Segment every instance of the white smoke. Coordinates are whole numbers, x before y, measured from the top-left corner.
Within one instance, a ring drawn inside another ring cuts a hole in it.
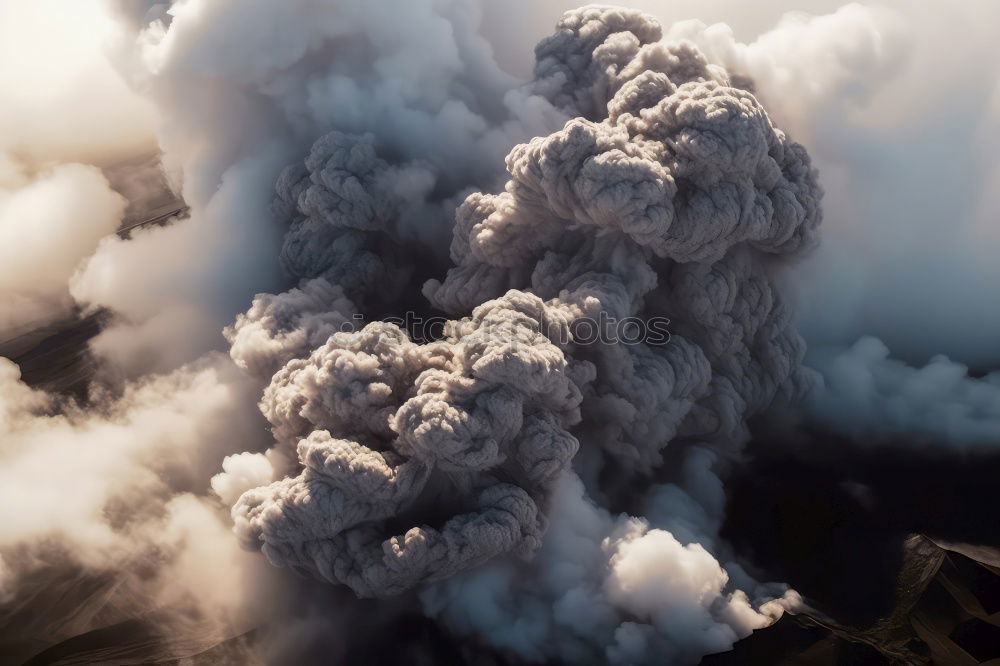
[[[987,26],[999,17],[996,4],[971,1],[957,5],[953,11],[911,12],[901,2],[896,22],[905,29],[902,45],[893,31],[879,30],[881,48],[859,62],[858,69],[884,73],[868,93],[830,124],[826,113],[803,116],[802,133],[814,136],[809,146],[827,177],[829,231],[821,251],[804,273],[804,334],[815,344],[850,345],[863,335],[879,337],[899,357],[919,365],[935,354],[945,354],[961,362],[988,367],[998,360],[994,341],[1000,330],[996,309],[989,306],[989,296],[998,277],[992,251],[997,247],[996,208],[991,205],[999,164],[995,146],[1000,110],[996,103],[1000,72],[994,59],[981,57],[993,38]],[[942,181],[932,188],[920,184],[931,165],[941,165]],[[886,72],[886,60],[896,63]]]
[[[0,109],[0,153],[29,171],[53,164],[75,162],[105,164],[156,148],[151,133],[154,112],[150,103],[127,86],[107,57],[117,31],[116,24],[100,0],[83,0],[71,3],[52,0],[23,3],[16,0],[3,0],[0,5],[3,20],[0,24],[0,87],[4,102]]]
[[[533,662],[556,658],[570,663],[696,663],[703,654],[728,650],[734,641],[770,623],[798,601],[794,592],[753,583],[736,564],[727,564],[732,576],[705,547],[715,548],[712,525],[700,503],[675,484],[652,489],[648,514],[669,516],[669,520],[613,516],[589,499],[579,478],[569,474],[559,481],[550,509],[550,527],[543,544],[530,566],[507,562],[491,564],[429,588],[421,595],[429,613],[443,618],[461,633],[477,633]],[[751,589],[753,602],[742,589]],[[696,515],[694,522],[679,517]]]
[[[67,589],[65,601],[70,607],[53,609],[52,622],[39,628],[39,635],[24,635],[21,640],[47,643],[73,637],[73,630],[82,632],[163,609],[189,609],[216,641],[252,626],[256,620],[248,600],[263,598],[271,574],[234,544],[224,506],[205,491],[222,457],[259,437],[247,390],[226,357],[216,356],[170,374],[127,386],[121,396],[96,398],[86,411],[73,404],[31,389],[19,381],[17,366],[0,358],[0,501],[4,507],[0,543],[4,556],[0,591],[15,610],[34,594],[39,574],[58,579],[60,570],[83,571],[71,577],[82,582]],[[96,605],[105,609],[93,618],[82,612],[73,623],[61,625],[59,619],[73,604]],[[97,582],[108,577],[117,582],[105,591]]]
[[[39,326],[68,312],[73,304],[67,285],[82,260],[96,249],[101,238],[116,231],[126,206],[125,199],[111,189],[98,168],[79,164],[63,164],[33,178],[23,177],[9,180],[0,186],[0,295],[4,303],[0,309],[0,336],[5,339]]]
[[[0,6],[0,220],[0,344],[65,315],[73,307],[67,284],[80,263],[95,250],[100,239],[118,228],[126,202],[113,191],[99,169],[140,152],[153,150],[151,106],[127,87],[102,53],[115,31],[114,23],[97,1],[86,0],[68,5],[54,0],[26,3],[4,0]]]

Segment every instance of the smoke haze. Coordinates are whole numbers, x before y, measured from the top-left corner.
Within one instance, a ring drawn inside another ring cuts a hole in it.
[[[87,345],[91,379],[76,396],[27,385],[15,363],[0,357],[0,614],[23,637],[0,642],[18,663],[71,638],[133,621],[150,631],[160,660],[185,658],[220,644],[244,663],[303,663],[365,655],[400,626],[424,627],[445,653],[542,663],[693,664],[835,590],[815,569],[835,564],[792,559],[767,517],[796,502],[858,502],[859,528],[809,542],[833,554],[862,533],[891,577],[895,549],[908,533],[989,543],[992,515],[949,532],[946,518],[900,509],[920,485],[890,483],[893,454],[912,479],[966,477],[973,488],[949,506],[980,512],[975,459],[992,462],[1000,410],[994,265],[1000,79],[988,26],[1000,11],[986,0],[918,12],[909,4],[631,2],[624,8],[523,1],[177,0],[170,2],[0,2],[0,343],[87,313],[102,313],[102,329]],[[669,322],[669,341],[630,340],[613,326],[594,343],[582,333],[597,322]],[[114,234],[153,201],[185,204],[177,219]],[[438,318],[432,335],[403,322],[407,315]],[[828,464],[837,480],[813,484]]]

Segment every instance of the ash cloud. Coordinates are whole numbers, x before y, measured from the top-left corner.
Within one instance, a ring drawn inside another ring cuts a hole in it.
[[[733,81],[689,43],[664,43],[658,22],[634,10],[591,7],[568,13],[537,49],[536,79],[517,94],[541,99],[571,118],[561,129],[513,148],[506,160],[509,180],[500,194],[473,193],[458,207],[450,253],[454,267],[422,289],[432,305],[458,318],[446,324],[441,339],[418,345],[395,325],[373,321],[359,331],[329,333],[336,325],[413,298],[405,252],[413,208],[435,212],[461,193],[432,183],[449,183],[428,159],[402,160],[391,133],[351,134],[338,129],[316,141],[304,163],[287,168],[279,178],[274,209],[289,227],[280,256],[286,273],[303,283],[285,295],[261,295],[227,332],[235,361],[266,383],[260,405],[278,442],[267,456],[280,480],[244,493],[232,509],[238,536],[273,562],[352,588],[359,596],[388,596],[441,580],[424,597],[432,612],[528,659],[552,657],[638,663],[666,653],[677,663],[692,663],[773,620],[789,602],[784,588],[760,585],[736,567],[731,575],[699,541],[713,545],[717,523],[700,503],[712,492],[663,487],[660,513],[697,516],[677,525],[687,542],[641,518],[614,518],[589,497],[604,495],[599,471],[608,464],[642,480],[663,472],[663,451],[673,444],[675,459],[709,460],[693,485],[719,486],[712,463],[739,450],[749,417],[777,402],[794,401],[816,382],[775,279],[785,265],[815,244],[821,193],[805,150],[776,129],[743,80]],[[545,602],[559,606],[575,595],[595,603],[595,617],[552,621],[529,610],[540,602],[514,595],[494,602],[513,627],[538,623],[537,640],[518,643],[475,609],[478,580],[518,589],[514,575],[545,580],[538,553],[567,554],[566,537],[590,550],[578,581],[561,590],[550,580]],[[570,334],[574,322],[614,318],[663,316],[679,323],[669,345],[585,344]],[[578,535],[557,528],[576,513],[587,527]]]
[[[382,147],[412,166],[405,174],[389,174],[382,190],[399,185],[407,232],[429,246],[447,242],[450,210],[435,193],[457,192],[500,175],[503,156],[510,146],[565,120],[565,116],[542,97],[514,90],[515,81],[493,62],[490,44],[475,31],[481,14],[478,3],[453,0],[440,4],[401,2],[378,5],[302,0],[279,4],[257,3],[247,6],[203,0],[156,7],[114,2],[125,28],[113,47],[128,78],[157,109],[156,133],[166,171],[190,208],[190,219],[135,233],[129,241],[105,240],[72,283],[72,294],[79,303],[114,310],[119,320],[94,343],[95,349],[129,376],[171,369],[219,346],[218,331],[243,309],[255,293],[292,286],[282,269],[309,270],[278,259],[273,247],[282,240],[268,207],[280,170],[300,155],[319,137],[333,129],[360,136],[376,131]],[[312,218],[301,229],[300,242],[318,252],[320,242],[308,243],[308,233],[325,229]],[[355,252],[353,234],[344,235],[332,252]],[[325,261],[321,256],[298,260]]]
[[[827,189],[824,242],[813,259],[801,268],[799,285],[799,328],[811,345],[848,347],[866,335],[882,339],[896,357],[918,368],[937,353],[982,370],[997,364],[996,337],[998,320],[989,298],[997,276],[990,255],[997,244],[995,202],[997,176],[998,70],[995,61],[980,56],[991,42],[991,31],[984,25],[996,17],[996,7],[978,0],[969,0],[950,10],[914,12],[908,3],[849,4],[821,17],[792,13],[752,42],[742,42],[732,27],[682,21],[670,28],[673,36],[693,40],[711,61],[753,78],[758,96],[781,124],[808,147]],[[921,186],[929,165],[949,164],[934,188]]]
[[[108,103],[66,138],[49,126],[22,144],[7,142],[7,127],[35,125],[15,104],[0,109],[0,226],[12,259],[0,267],[0,289],[21,321],[32,308],[108,307],[115,319],[92,344],[102,368],[82,405],[30,390],[5,364],[0,414],[5,505],[30,507],[0,528],[0,613],[31,607],[33,581],[114,582],[107,605],[65,624],[57,611],[27,632],[36,647],[139,615],[179,641],[219,642],[258,624],[260,639],[228,644],[243,660],[350,659],[407,626],[431,626],[450,657],[477,651],[531,662],[696,663],[802,603],[790,584],[811,598],[831,595],[851,574],[830,583],[760,521],[770,508],[818,495],[820,533],[825,499],[843,492],[865,510],[863,527],[814,541],[840,557],[851,537],[877,535],[885,511],[900,513],[875,555],[880,566],[907,529],[973,541],[983,534],[905,512],[879,480],[893,474],[889,451],[916,456],[901,467],[920,480],[940,461],[949,478],[972,474],[952,453],[988,448],[995,414],[995,377],[966,377],[964,363],[991,359],[984,337],[913,336],[913,300],[892,300],[880,283],[919,238],[899,221],[912,218],[924,234],[941,206],[894,207],[921,178],[906,170],[903,184],[863,166],[871,139],[891,153],[939,119],[900,104],[972,85],[976,77],[963,50],[915,46],[898,14],[853,4],[823,17],[790,16],[751,43],[726,25],[656,20],[635,9],[588,7],[568,12],[538,45],[529,83],[498,66],[528,52],[522,32],[497,39],[496,7],[469,1],[364,3],[186,1],[106,3],[120,22],[98,64]],[[154,132],[169,183],[190,207],[190,217],[122,239],[106,237],[127,211],[94,167],[108,166],[85,137],[119,158],[149,149]],[[810,495],[809,480],[823,474],[790,445],[792,462],[743,466],[752,419],[802,411],[810,422],[843,432],[814,444],[872,464]],[[602,316],[670,319],[671,344],[583,343],[569,333]],[[959,187],[943,176],[952,211],[976,211],[930,266],[961,266],[969,233],[988,239],[989,202],[970,177]],[[386,320],[407,311],[451,317],[438,339],[419,339]],[[795,324],[794,301],[811,306],[802,320],[809,342],[850,343],[870,329],[883,338],[809,357]],[[835,243],[809,268],[822,211],[813,157],[824,172],[826,223]],[[987,140],[996,104],[975,93],[962,117]],[[44,222],[35,253],[6,222],[24,210]],[[974,162],[941,132],[933,134],[934,164]],[[981,283],[983,263],[967,274],[951,269],[934,296]],[[23,287],[28,263],[44,254],[44,293]],[[761,28],[770,5],[732,11],[738,25]],[[933,298],[942,311],[967,315],[973,299]],[[510,11],[515,16],[558,15],[554,1]],[[878,271],[843,270],[859,246]],[[81,225],[45,209],[79,201]],[[335,585],[294,580],[264,560]],[[902,110],[912,121],[898,134],[884,124]],[[899,437],[928,446],[918,455],[892,442]],[[872,313],[891,302],[892,318]]]

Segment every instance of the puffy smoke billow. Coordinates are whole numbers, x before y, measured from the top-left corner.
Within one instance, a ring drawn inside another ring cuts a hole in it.
[[[987,243],[992,199],[978,191],[995,179],[996,91],[979,94],[997,74],[974,47],[955,49],[943,34],[991,45],[990,23],[949,8],[950,31],[918,21],[925,46],[913,51],[895,14],[853,4],[821,17],[791,16],[749,44],[734,37],[769,20],[776,2],[733,8],[734,28],[685,20],[666,29],[636,10],[593,7],[568,12],[536,49],[534,74],[524,86],[500,67],[538,26],[523,18],[565,8],[561,0],[499,3],[459,0],[233,2],[224,0],[74,2],[0,0],[1,84],[0,139],[0,335],[67,312],[74,304],[111,309],[111,323],[91,344],[107,374],[90,385],[83,404],[30,389],[0,360],[0,621],[23,636],[15,660],[73,636],[138,620],[157,629],[156,660],[184,658],[263,621],[260,659],[286,662],[322,634],[325,662],[382,632],[383,616],[418,609],[453,633],[532,662],[696,663],[800,603],[796,592],[745,571],[727,538],[724,481],[748,436],[748,419],[811,393],[807,417],[854,438],[941,442],[974,450],[989,442],[997,413],[995,376],[972,380],[961,365],[939,358],[917,368],[939,346],[962,362],[990,361],[993,325],[952,327],[982,313],[974,298],[946,298],[993,275]],[[167,178],[190,207],[190,217],[122,239],[110,234],[128,210],[98,170],[151,149],[154,128]],[[809,157],[777,124],[808,145],[832,191],[833,245],[807,279],[809,340],[849,342],[870,326],[912,365],[904,365],[874,339],[810,360],[826,377],[807,370],[782,280],[815,244],[821,194]],[[669,336],[636,339],[622,322],[668,324]],[[924,289],[900,289],[905,280],[929,286],[936,316],[923,337]],[[341,642],[340,614],[375,618]],[[451,319],[429,334],[407,318],[442,313]],[[337,585],[297,584],[265,560]],[[734,513],[761,518],[754,486]],[[754,554],[782,548],[763,527]],[[759,482],[783,493],[780,465]],[[228,342],[230,358],[209,352]],[[518,30],[494,34],[513,18]]]
[[[737,585],[752,586],[756,606],[784,592],[759,586],[733,564],[733,577],[702,544],[713,546],[721,506],[709,489],[720,484],[709,463],[693,481],[693,495],[662,485],[661,514],[701,515],[696,530],[677,522],[682,538],[641,518],[614,518],[587,496],[611,498],[599,475],[608,464],[635,477],[639,488],[679,472],[663,462],[668,446],[675,461],[731,456],[747,435],[747,419],[777,402],[796,399],[816,381],[800,364],[804,350],[775,279],[785,265],[815,243],[821,192],[805,151],[774,126],[744,80],[710,64],[690,42],[663,42],[657,21],[635,10],[589,7],[568,13],[538,47],[535,79],[520,95],[541,96],[570,119],[562,128],[514,148],[506,158],[510,178],[501,194],[472,193],[457,209],[448,275],[423,287],[430,304],[455,316],[434,341],[414,340],[395,323],[374,321],[355,331],[353,322],[414,302],[407,249],[415,209],[432,215],[460,192],[441,185],[458,181],[432,159],[407,159],[391,132],[360,135],[337,130],[317,140],[305,161],[282,172],[273,209],[289,225],[280,259],[287,274],[303,282],[281,295],[261,295],[227,332],[235,362],[267,384],[260,405],[278,442],[267,458],[280,480],[245,492],[232,509],[238,536],[273,562],[348,586],[360,596],[386,596],[442,580],[424,599],[431,611],[529,659],[555,657],[637,663],[667,657],[671,663],[692,663],[773,620],[778,604],[755,608]],[[600,322],[671,320],[670,343],[624,339],[623,330]],[[585,338],[587,325],[603,326],[599,343]],[[494,588],[492,602],[478,601],[483,584]],[[511,627],[532,626],[521,640]]]
[[[379,163],[364,167],[378,182],[366,181],[379,207],[401,211],[407,234],[430,244],[447,244],[450,205],[442,206],[441,193],[462,194],[468,188],[500,177],[503,154],[513,145],[566,120],[543,96],[513,89],[515,81],[494,63],[489,43],[476,31],[481,11],[478,3],[465,0],[378,3],[294,1],[243,4],[216,0],[164,3],[111,2],[127,27],[126,35],[115,44],[130,80],[154,103],[158,113],[157,135],[166,169],[191,210],[190,218],[166,227],[133,232],[131,240],[107,239],[72,282],[76,301],[113,310],[118,317],[93,346],[131,375],[174,368],[219,345],[218,332],[257,292],[285,288],[274,249],[278,234],[268,207],[277,174],[319,136],[335,129],[360,137],[377,130],[381,147],[391,149],[397,167],[382,175]],[[281,266],[297,274],[333,255],[358,253],[356,233],[337,233],[338,243],[320,223],[323,199],[314,197],[306,209],[307,220],[285,242],[299,247],[282,253]],[[337,159],[318,151],[314,160]],[[374,279],[370,271],[350,279]],[[336,144],[318,150],[337,151]]]
[[[80,164],[63,164],[35,178],[20,175],[5,182],[0,176],[0,297],[0,343],[65,315],[74,305],[67,285],[81,261],[96,249],[100,240],[118,228],[126,203],[123,197],[113,191],[98,168]]]
[[[427,579],[442,578],[510,551],[529,553],[538,545],[544,523],[537,504],[546,499],[553,480],[577,451],[577,440],[565,428],[579,422],[580,384],[593,372],[589,364],[572,365],[554,343],[539,331],[547,307],[535,296],[513,292],[505,298],[482,304],[467,321],[449,324],[442,342],[419,346],[392,324],[372,323],[357,333],[336,333],[306,358],[291,360],[273,376],[260,404],[282,446],[295,450],[304,471],[277,484],[245,493],[234,509],[238,533],[248,545],[260,545],[272,562],[306,568],[331,581],[346,583],[361,596],[395,594]],[[420,519],[411,527],[387,542],[385,521],[416,509]],[[468,510],[445,519],[437,530],[423,524],[439,505]]]
[[[686,464],[681,485],[669,484],[651,488],[645,508],[648,518],[614,517],[587,497],[580,479],[570,474],[559,481],[550,508],[550,527],[540,550],[530,564],[500,561],[427,588],[421,595],[429,613],[443,618],[461,634],[477,633],[533,662],[559,658],[569,663],[695,663],[706,653],[727,650],[736,639],[771,623],[786,608],[799,603],[796,594],[779,586],[756,585],[736,564],[721,565],[709,551],[718,549],[716,517],[705,491],[719,482],[709,468],[713,457],[695,453]],[[707,484],[697,476],[711,477]],[[694,496],[680,486],[690,486]],[[752,599],[741,589],[750,589]]]
[[[672,25],[668,36],[693,40],[713,63],[751,75],[760,98],[784,127],[806,145],[824,177],[826,228],[822,247],[800,273],[800,330],[811,346],[849,346],[865,335],[882,339],[896,357],[918,367],[937,353],[978,368],[992,368],[1000,358],[995,341],[1000,330],[1000,318],[990,299],[998,276],[993,256],[998,243],[996,194],[1000,162],[997,146],[1000,124],[1000,65],[980,55],[991,42],[997,6],[985,0],[964,0],[955,8],[915,13],[910,3],[893,0],[870,4],[848,4],[822,17],[791,12],[774,28],[746,44],[736,40],[737,26],[686,21]],[[950,164],[933,187],[921,187],[928,164]]]
[[[911,14],[901,2],[878,7],[849,4],[826,16],[790,14],[751,43],[739,43],[729,25],[684,21],[671,25],[667,39],[687,39],[698,45],[711,63],[750,75],[756,93],[805,144],[825,175],[827,231],[822,249],[800,272],[800,329],[814,351],[805,362],[825,376],[824,386],[811,399],[807,420],[864,441],[881,440],[976,450],[991,446],[996,402],[993,376],[977,377],[996,365],[994,308],[987,303],[995,270],[987,256],[996,243],[990,204],[997,167],[995,140],[998,117],[996,63],[984,64],[976,53],[989,38],[979,24],[982,16],[996,9],[974,0],[946,17]],[[948,184],[932,190],[915,186],[922,163],[943,161],[959,165]],[[969,95],[928,87],[928,72],[961,72],[961,76],[945,76],[949,91],[975,90]],[[938,26],[945,19],[964,36],[962,49],[952,48]],[[944,116],[966,129],[956,136]]]
[[[68,285],[78,266],[95,251],[101,238],[118,229],[127,202],[111,187],[101,169],[141,151],[153,151],[151,106],[127,87],[100,51],[103,41],[114,32],[114,24],[96,0],[84,0],[67,8],[53,0],[26,3],[4,0],[0,4],[0,88],[3,92],[0,118],[0,345],[64,316],[74,307]],[[72,110],[72,121],[67,121],[67,110]]]
[[[272,573],[235,545],[223,506],[209,491],[209,479],[223,457],[259,437],[247,385],[226,357],[218,354],[170,374],[127,386],[119,396],[94,396],[88,408],[30,388],[20,381],[17,366],[0,358],[0,500],[4,507],[0,530],[0,616],[9,631],[3,635],[4,655],[19,663],[45,647],[89,631],[129,622],[145,625],[181,658],[189,648],[203,649],[255,625],[262,616],[250,600],[278,599]],[[118,637],[125,645],[136,637]]]
[[[824,387],[812,396],[810,418],[843,434],[865,441],[908,439],[915,446],[936,444],[971,450],[995,448],[1000,420],[1000,373],[992,372],[980,378],[970,377],[968,367],[940,355],[919,368],[891,358],[889,349],[878,339],[865,337],[844,351],[816,352],[812,362],[824,375]]]

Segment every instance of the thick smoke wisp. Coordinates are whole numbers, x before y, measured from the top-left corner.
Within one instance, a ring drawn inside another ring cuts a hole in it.
[[[480,4],[466,0],[375,3],[303,0],[239,3],[222,0],[194,0],[145,9],[130,0],[113,2],[128,19],[133,34],[119,46],[134,82],[156,106],[161,121],[156,129],[164,164],[191,209],[190,220],[134,234],[130,241],[106,240],[72,285],[76,301],[115,310],[119,317],[94,345],[131,374],[170,369],[218,346],[218,331],[243,309],[256,292],[284,289],[273,247],[280,239],[268,209],[277,174],[320,136],[335,128],[359,136],[377,130],[381,146],[391,147],[395,164],[408,164],[405,173],[386,173],[376,191],[394,198],[407,234],[431,244],[447,243],[449,223],[439,192],[457,193],[500,177],[502,157],[511,146],[566,120],[545,98],[513,90],[514,81],[494,63],[489,43],[477,32]],[[299,231],[299,242],[316,254],[353,252],[352,233],[328,249],[332,238],[307,240],[317,221],[311,217]],[[281,262],[294,271],[308,271],[308,262],[324,258],[302,255],[298,267]],[[306,214],[314,216],[322,201],[313,200]]]
[[[67,285],[80,263],[94,252],[100,240],[118,228],[127,202],[112,188],[100,170],[140,151],[153,152],[152,107],[125,84],[101,52],[104,40],[114,33],[114,23],[96,0],[82,0],[69,6],[54,0],[26,3],[0,0],[0,159],[0,345],[66,315],[74,305]]]
[[[128,386],[120,396],[94,396],[88,409],[23,385],[16,366],[0,358],[0,500],[5,508],[0,526],[0,617],[7,630],[0,641],[6,657],[18,663],[47,645],[121,622],[150,623],[154,632],[163,631],[163,640],[181,650],[202,645],[201,650],[253,626],[261,618],[250,599],[277,598],[277,589],[268,587],[275,574],[236,547],[220,502],[205,491],[220,459],[259,437],[248,388],[225,357],[217,354],[178,371]]]
[[[913,446],[944,445],[972,451],[995,450],[1000,424],[1000,372],[992,372],[980,378],[969,377],[969,368],[942,355],[935,356],[924,366],[916,368],[890,357],[890,350],[879,340],[866,336],[845,351],[820,350],[813,354],[815,367],[824,374],[824,388],[811,397],[811,419],[842,434],[866,441],[910,439]]]
[[[281,174],[275,210],[290,224],[281,255],[282,266],[301,286],[282,295],[261,295],[227,332],[235,362],[268,383],[260,405],[278,441],[270,459],[280,480],[244,493],[233,508],[237,534],[273,561],[348,586],[361,596],[389,596],[431,581],[447,579],[508,554],[528,558],[570,536],[594,550],[579,590],[606,610],[590,622],[551,622],[549,649],[490,638],[533,659],[539,651],[550,656],[598,655],[630,664],[668,653],[678,663],[690,662],[767,623],[700,542],[713,540],[712,519],[682,539],[639,519],[616,521],[586,495],[604,495],[598,471],[609,463],[641,478],[676,474],[663,466],[665,447],[679,447],[674,459],[735,452],[746,435],[746,420],[778,400],[795,399],[814,382],[800,363],[804,350],[774,279],[784,263],[815,244],[821,192],[804,149],[775,128],[751,92],[686,42],[662,42],[659,24],[641,12],[592,6],[565,14],[554,35],[537,46],[536,78],[521,95],[541,97],[571,119],[560,130],[515,147],[506,158],[510,178],[501,194],[471,193],[458,208],[447,276],[423,289],[431,304],[455,316],[435,342],[412,341],[396,324],[376,322],[352,331],[355,316],[408,303],[407,211],[455,198],[432,185],[456,180],[419,161],[400,161],[393,137],[332,132],[316,142],[304,163]],[[620,329],[596,343],[582,338],[582,324],[658,318],[673,321],[669,345],[622,340]],[[446,617],[466,603],[460,586],[429,603]],[[546,528],[551,521],[573,521],[566,511],[588,513],[589,529]],[[662,501],[697,508],[698,501],[675,487]],[[678,566],[677,586],[645,588]],[[506,614],[530,613],[513,597]],[[709,462],[700,483],[717,484]],[[513,563],[491,575],[508,581]],[[544,575],[544,567],[528,566],[526,576]]]
[[[126,200],[110,188],[107,180],[97,167],[75,163],[60,165],[34,178],[19,173],[6,180],[0,177],[0,263],[3,267],[0,277],[0,343],[38,327],[69,312],[74,304],[67,285],[81,261],[96,249],[100,240],[117,229],[126,206]],[[75,215],[67,217],[66,210],[76,211]]]
[[[430,587],[421,594],[428,613],[445,620],[459,635],[478,634],[534,663],[554,659],[572,663],[696,663],[703,654],[727,650],[735,640],[771,623],[787,608],[799,604],[798,596],[780,585],[758,585],[736,563],[715,560],[725,549],[718,539],[721,485],[710,468],[715,456],[695,452],[684,465],[678,483],[651,487],[642,509],[647,517],[614,516],[587,497],[580,479],[568,474],[558,485],[549,509],[550,525],[542,546],[530,564],[501,560]]]

